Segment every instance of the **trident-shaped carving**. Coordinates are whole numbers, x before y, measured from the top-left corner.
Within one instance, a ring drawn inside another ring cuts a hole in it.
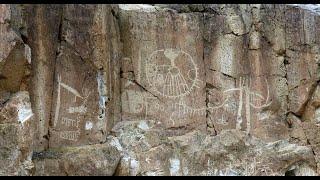
[[[244,118],[246,118],[246,133],[249,134],[251,130],[251,110],[256,109],[260,110],[271,105],[272,101],[270,101],[270,94],[268,82],[265,77],[265,81],[267,88],[267,97],[265,97],[258,92],[254,91],[250,88],[250,79],[246,78],[240,77],[238,87],[230,89],[223,91],[223,100],[221,104],[214,106],[199,108],[193,108],[188,106],[182,101],[175,103],[173,108],[175,111],[170,115],[170,120],[174,125],[174,121],[182,115],[187,114],[192,116],[197,115],[206,115],[207,111],[211,112],[218,109],[222,108],[228,103],[230,96],[229,94],[236,92],[239,92],[238,106],[236,116],[236,129],[242,130],[242,123],[244,122]],[[263,102],[258,105],[253,102],[254,101]],[[245,109],[245,117],[242,116],[243,109]]]
[[[242,113],[244,107],[245,109],[245,115],[247,126],[246,130],[247,134],[249,134],[251,130],[251,108],[256,109],[261,109],[268,106],[273,102],[271,101],[270,100],[270,94],[268,82],[266,78],[265,77],[265,81],[267,88],[267,97],[265,98],[264,96],[257,92],[253,91],[249,88],[250,86],[250,79],[246,78],[240,77],[239,82],[239,86],[240,87],[231,89],[224,91],[224,94],[230,92],[238,91],[239,93],[239,104],[237,112],[236,123],[236,129],[241,129],[241,126],[243,122],[243,118]],[[260,105],[255,105],[252,101],[252,100],[256,100],[259,99],[264,102]]]

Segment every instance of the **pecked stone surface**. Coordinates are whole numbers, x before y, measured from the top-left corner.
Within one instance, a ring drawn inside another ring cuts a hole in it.
[[[49,5],[29,5],[13,6],[17,12],[11,15],[16,17],[16,21],[12,23],[19,31],[24,40],[32,49],[32,88],[30,89],[32,106],[35,111],[36,130],[35,145],[35,150],[40,151],[45,150],[51,147],[74,146],[103,142],[108,131],[120,118],[120,84],[119,78],[120,74],[119,57],[121,53],[120,49],[118,27],[113,13],[117,14],[117,7],[106,5]],[[21,13],[19,17],[17,11]]]
[[[266,148],[268,143],[276,146],[280,145],[289,152],[297,150],[308,151],[313,163],[308,164],[293,162],[286,165],[281,163],[282,169],[273,164],[276,158],[261,157],[262,164],[271,163],[274,169],[265,170],[268,175],[279,175],[308,173],[315,176],[317,169],[315,163],[319,162],[316,151],[318,142],[310,141],[311,135],[310,130],[317,131],[316,121],[318,105],[313,100],[317,93],[316,88],[319,81],[319,68],[317,34],[316,26],[319,14],[299,6],[285,5],[255,5],[161,5],[157,6],[141,5],[120,5],[120,26],[121,38],[124,46],[121,70],[121,80],[122,120],[137,122],[152,121],[155,129],[161,131],[162,137],[173,138],[198,131],[216,136],[227,130],[243,132],[246,136],[256,138],[266,144],[254,144],[252,149],[257,149],[259,145]],[[118,174],[151,175],[170,174],[169,166],[177,167],[182,164],[181,160],[164,158],[175,151],[167,144],[152,146],[139,130],[133,129],[127,134],[136,133],[138,137],[122,135],[125,131],[116,135],[125,147],[130,144],[131,159],[125,154],[119,169]],[[158,158],[162,160],[156,163],[151,160],[139,160],[140,151],[148,151],[141,156],[145,159],[151,153],[160,152]],[[283,159],[280,152],[262,152],[265,154]],[[217,164],[209,166],[219,166],[220,160],[212,160]],[[251,174],[264,175],[253,170]],[[218,169],[215,174],[225,174]],[[253,166],[251,160],[243,160]],[[247,174],[241,171],[234,175]],[[151,166],[145,166],[146,162],[151,162]],[[304,162],[312,162],[308,157]],[[238,166],[234,161],[230,166]],[[194,170],[191,174],[201,174]],[[179,170],[173,170],[175,175]],[[137,139],[141,140],[140,145]],[[309,170],[299,170],[305,168]]]
[[[196,129],[205,129],[206,125],[205,92],[205,88],[204,63],[202,59],[204,49],[202,35],[202,15],[199,13],[181,14],[173,13],[169,10],[160,9],[156,10],[152,7],[133,7],[129,8],[121,4],[119,15],[121,37],[123,44],[123,50],[121,84],[122,120],[126,121],[134,120],[151,119],[157,121],[158,126],[165,127],[167,133],[178,135]]]
[[[2,159],[0,174],[29,175],[31,169],[33,175],[262,175],[320,175],[320,145],[319,137],[320,111],[319,10],[317,5],[255,4],[175,4],[149,5],[145,4],[83,5],[0,5],[0,102],[0,118],[1,134],[0,138],[9,148],[1,147],[3,154],[12,159],[18,158],[20,150],[27,154],[34,150],[33,169],[30,157],[23,153],[23,161]],[[30,143],[26,144],[18,136],[30,133]],[[27,129],[20,128],[29,115],[31,119]]]

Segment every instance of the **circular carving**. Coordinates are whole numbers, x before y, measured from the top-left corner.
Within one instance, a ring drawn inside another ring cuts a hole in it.
[[[198,75],[198,69],[191,56],[187,53],[181,50],[175,49],[164,49],[155,51],[151,54],[147,62],[146,67],[146,74],[147,80],[150,86],[151,86],[151,90],[162,96],[169,98],[176,98],[184,96],[190,94],[194,87],[198,87],[196,86]]]

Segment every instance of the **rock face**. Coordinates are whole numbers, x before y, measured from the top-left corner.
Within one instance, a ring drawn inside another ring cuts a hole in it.
[[[182,134],[195,129],[200,129],[205,130],[206,124],[206,107],[205,80],[204,62],[202,59],[204,49],[203,44],[201,24],[201,14],[196,13],[188,14],[172,14],[171,12],[162,10],[158,12],[152,7],[149,11],[137,10],[126,10],[126,7],[122,7],[120,14],[120,28],[122,41],[124,45],[123,49],[121,89],[122,112],[122,120],[133,120],[150,119],[155,120],[160,127],[165,127],[169,134],[176,135]]]
[[[33,148],[34,119],[28,91],[28,85],[30,73],[31,53],[30,47],[24,43],[20,36],[15,31],[11,26],[10,22],[14,21],[11,17],[11,13],[15,10],[9,5],[0,5],[0,40],[1,38],[0,47],[1,51],[0,54],[0,175],[30,175],[33,165],[31,160]]]
[[[34,120],[32,111],[28,92],[22,91],[11,96],[9,101],[5,103],[0,112],[0,145],[0,153],[1,157],[0,162],[1,166],[0,175],[30,175],[33,164],[31,160],[32,156],[33,148],[33,129],[34,131],[33,122]]]
[[[181,136],[167,137],[163,135],[162,130],[155,129],[151,122],[133,122],[124,124],[114,129],[118,138],[110,137],[109,142],[123,152],[123,157],[116,175],[163,175],[167,176],[174,175],[184,176],[191,175],[205,176],[206,175],[215,176],[224,175],[233,176],[238,175],[243,176],[262,175],[264,176],[285,175],[287,171],[293,171],[300,175],[316,175],[314,155],[310,147],[302,146],[291,144],[286,140],[281,140],[270,143],[266,143],[256,138],[246,137],[246,133],[238,130],[224,130],[216,136],[209,136],[205,133],[198,131],[194,131]]]
[[[120,159],[120,155],[116,148],[111,146],[103,145],[91,145],[87,146],[75,147],[62,148],[57,150],[53,149],[44,152],[38,153],[34,153],[33,158],[35,165],[35,175],[38,176],[96,176],[109,176],[113,175]]]
[[[135,5],[122,4],[118,5],[0,5],[0,156],[0,175],[172,175],[289,175],[320,175],[320,84],[320,41],[320,13],[318,5],[205,4]]]

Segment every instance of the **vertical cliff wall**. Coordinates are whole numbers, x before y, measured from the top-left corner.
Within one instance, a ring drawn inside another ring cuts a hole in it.
[[[163,5],[0,5],[0,12],[0,163],[0,175],[318,175],[320,171],[319,127],[320,119],[320,70],[319,13],[316,6],[298,5],[198,5]]]

